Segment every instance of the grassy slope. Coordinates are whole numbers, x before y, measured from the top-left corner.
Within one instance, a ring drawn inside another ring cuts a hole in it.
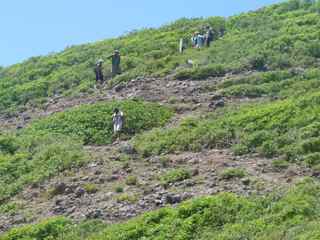
[[[196,59],[200,67],[189,70],[181,68],[176,73],[177,79],[191,78],[195,79],[221,75],[227,72],[235,72],[251,70],[268,71],[270,73],[258,73],[254,76],[222,83],[218,89],[226,96],[280,96],[279,100],[265,104],[256,104],[241,107],[224,115],[219,113],[204,119],[188,120],[175,128],[164,131],[155,130],[135,139],[136,148],[146,154],[155,154],[178,150],[198,150],[204,147],[229,146],[233,144],[237,153],[244,153],[250,151],[259,151],[268,156],[285,154],[289,160],[303,160],[308,164],[315,166],[319,165],[319,112],[318,71],[320,52],[319,40],[320,36],[319,3],[311,5],[304,1],[293,0],[283,4],[277,5],[254,12],[230,18],[225,22],[219,18],[183,20],[156,30],[145,30],[120,38],[82,46],[68,48],[64,52],[45,57],[33,58],[24,63],[0,70],[0,111],[11,111],[28,102],[40,103],[48,96],[55,94],[76,94],[81,91],[88,92],[93,82],[92,67],[96,59],[107,55],[115,48],[120,48],[124,57],[124,69],[126,73],[113,81],[124,81],[138,75],[164,75],[174,70],[188,58]],[[217,197],[200,199],[189,202],[176,209],[165,209],[133,220],[127,224],[111,226],[104,232],[105,237],[96,236],[91,239],[142,239],[166,239],[174,233],[176,239],[276,239],[317,239],[319,222],[317,201],[319,187],[316,183],[308,182],[291,191],[284,198],[266,199],[245,199],[226,194]],[[38,132],[34,131],[28,138],[36,140],[21,141],[14,137],[2,136],[0,140],[0,172],[2,177],[0,183],[1,201],[13,195],[26,184],[38,181],[64,169],[85,161],[85,155],[80,154],[81,144],[75,139],[65,140],[71,143],[61,150],[58,136],[37,136]],[[185,55],[175,56],[178,38],[182,36],[189,37],[190,32],[209,21],[220,30],[226,28],[227,33],[209,49],[202,51],[188,50]],[[41,224],[13,230],[4,239],[20,239],[27,238],[44,239],[49,234],[55,239],[65,228],[75,236],[69,236],[64,239],[81,239],[78,227],[70,230],[68,220],[58,219]],[[33,173],[34,166],[41,166],[44,174],[40,176]],[[287,70],[298,67],[306,69],[303,74],[296,70]],[[61,155],[68,156],[66,164],[60,162]],[[44,120],[41,127],[46,129],[48,125]],[[178,137],[176,142],[172,141],[173,137]],[[231,202],[226,206],[225,201]],[[90,227],[95,229],[95,224]]]
[[[108,56],[114,48],[119,48],[123,56],[123,66],[124,74],[118,77],[114,82],[127,80],[137,76],[143,76],[147,75],[162,76],[171,72],[185,63],[186,59],[193,59],[200,65],[200,69],[188,70],[182,69],[178,71],[177,78],[199,78],[224,74],[227,70],[236,72],[251,69],[279,69],[297,66],[302,67],[318,66],[319,48],[319,20],[316,5],[310,7],[307,3],[300,6],[292,2],[263,9],[257,12],[245,14],[231,18],[226,21],[222,18],[195,19],[191,20],[183,19],[158,29],[148,29],[132,33],[117,39],[111,39],[92,44],[71,47],[60,53],[42,57],[34,57],[25,62],[0,70],[0,111],[13,112],[27,103],[38,105],[45,101],[48,96],[77,94],[81,92],[90,92],[94,83],[94,75],[92,69],[96,60]],[[200,52],[192,50],[188,50],[185,55],[177,55],[178,39],[182,37],[189,39],[192,32],[208,24],[213,26],[218,36],[225,32],[225,36],[215,43],[211,48]],[[107,72],[111,64],[107,62],[105,71]]]
[[[27,185],[45,180],[67,169],[78,166],[89,160],[83,149],[83,144],[107,144],[113,141],[112,126],[112,122],[111,118],[114,107],[121,107],[126,117],[125,122],[124,133],[128,138],[141,131],[163,126],[169,120],[172,115],[171,111],[165,107],[156,104],[137,101],[126,101],[118,102],[114,101],[109,103],[82,106],[65,112],[59,113],[47,118],[36,121],[27,128],[15,134],[0,135],[0,203],[15,195]]]
[[[128,80],[137,76],[152,75],[156,76],[160,75],[164,75],[168,73],[183,61],[181,56],[175,56],[178,48],[178,39],[181,37],[189,38],[190,33],[203,26],[209,23],[219,32],[224,28],[224,19],[220,18],[211,18],[207,19],[197,19],[191,20],[183,19],[159,29],[147,29],[129,34],[120,38],[107,40],[92,44],[71,47],[60,53],[54,54],[49,56],[32,58],[25,62],[3,69],[0,73],[0,111],[9,111],[14,110],[28,102],[38,104],[44,101],[46,97],[58,94],[67,95],[91,91],[95,82],[94,79],[93,68],[95,63],[98,58],[104,58],[112,53],[114,49],[120,49],[123,56],[122,63],[122,69],[124,74],[113,80],[114,82]],[[105,72],[107,76],[110,67],[110,63],[106,62],[105,67]]]
[[[95,222],[89,222],[76,226],[72,225],[70,221],[63,218],[57,218],[45,221],[37,225],[31,225],[12,230],[0,238],[2,240],[42,239],[105,240],[127,240],[150,239],[164,240],[168,239],[179,240],[205,240],[209,239],[216,240],[256,239],[263,240],[277,240],[281,239],[300,240],[306,239],[311,240],[319,239],[320,235],[319,228],[320,215],[319,196],[319,184],[311,180],[306,180],[289,190],[285,195],[274,194],[264,197],[252,197],[248,198],[238,197],[232,194],[222,194],[212,197],[205,197],[186,202],[175,208],[165,208],[158,211],[146,214],[127,223],[109,226],[100,225]]]
[[[233,78],[220,83],[217,88],[225,97],[257,97],[268,96],[278,100],[265,103],[258,103],[233,109],[224,110],[220,115],[215,114],[201,119],[190,119],[183,122],[178,127],[164,130],[158,129],[134,139],[135,146],[144,155],[167,153],[177,151],[194,150],[198,151],[203,148],[222,147],[234,147],[236,153],[241,154],[257,151],[268,157],[282,156],[291,161],[304,161],[315,168],[319,167],[320,150],[316,147],[319,140],[318,122],[320,110],[318,104],[320,71],[316,68],[319,64],[320,38],[320,22],[319,13],[313,9],[316,5],[296,7],[294,0],[284,4],[274,6],[260,11],[231,18],[226,24],[233,30],[207,52],[211,55],[211,62],[207,65],[194,70],[183,70],[177,75],[196,77],[200,74],[207,75],[208,71],[217,69],[217,64],[224,64],[235,70],[234,66],[242,68],[249,68],[261,71],[247,77]],[[296,9],[292,11],[287,11],[288,7]]]

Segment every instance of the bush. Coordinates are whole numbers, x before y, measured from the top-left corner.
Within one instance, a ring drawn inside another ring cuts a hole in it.
[[[246,172],[242,169],[236,168],[231,168],[224,170],[221,174],[221,178],[227,180],[229,180],[235,178],[242,178],[246,176]]]
[[[99,191],[99,189],[97,185],[92,183],[85,183],[83,187],[86,192],[90,194],[94,194]]]
[[[137,185],[138,183],[138,178],[135,176],[128,176],[126,180],[126,184],[129,185]]]
[[[71,225],[71,221],[61,217],[56,217],[58,218],[53,218],[42,222],[38,224],[33,226],[31,225],[19,228],[12,229],[12,230],[0,238],[2,240],[14,240],[35,239],[33,240],[55,239],[59,236],[60,236],[64,229]]]
[[[115,192],[118,193],[123,193],[124,191],[124,190],[122,186],[118,186],[115,188]]]
[[[286,169],[290,166],[290,163],[288,161],[282,160],[273,160],[272,163],[272,167],[279,170]]]
[[[84,141],[85,144],[107,144],[112,142],[113,131],[112,120],[112,113],[115,107],[117,107],[123,111],[125,116],[125,123],[123,133],[130,136],[145,130],[148,130],[154,127],[159,127],[164,125],[169,120],[172,115],[171,111],[165,107],[151,103],[146,103],[139,101],[131,101],[127,101],[104,103],[103,104],[87,105],[81,106],[64,112],[58,113],[52,116],[32,123],[26,130],[27,133],[32,133],[45,132],[65,134],[66,135],[79,138]]]
[[[117,202],[124,202],[133,204],[134,203],[138,201],[138,197],[136,195],[132,195],[124,193],[122,194],[117,196],[116,198]]]
[[[170,170],[165,173],[165,174],[160,176],[159,178],[162,185],[167,186],[173,183],[185,180],[191,178],[191,173],[189,170],[183,169],[173,169],[175,170]]]
[[[175,75],[175,78],[178,80],[188,80],[186,79],[198,80],[205,79],[209,77],[220,77],[224,75],[227,71],[227,69],[222,65],[211,65],[209,66],[201,67],[190,69],[182,69],[178,71]]]
[[[40,182],[53,176],[58,173],[70,168],[80,166],[87,161],[87,157],[83,150],[81,142],[75,141],[65,136],[59,135],[43,135],[41,136],[25,135],[17,137],[12,136],[8,137],[19,145],[18,151],[12,155],[0,155],[0,202],[3,201],[19,192],[25,186],[29,184]]]

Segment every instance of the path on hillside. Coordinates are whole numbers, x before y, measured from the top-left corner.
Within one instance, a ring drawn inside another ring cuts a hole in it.
[[[80,169],[73,169],[41,184],[29,187],[12,200],[24,207],[12,216],[0,215],[0,232],[21,224],[57,215],[64,215],[72,218],[77,221],[85,219],[99,218],[109,222],[118,222],[138,215],[144,212],[162,207],[168,204],[176,204],[195,196],[210,195],[227,191],[243,195],[262,194],[271,191],[276,187],[285,187],[311,173],[301,167],[292,165],[290,169],[279,171],[273,168],[271,164],[272,160],[262,158],[256,155],[235,157],[229,149],[219,150],[204,150],[198,153],[185,152],[158,157],[143,158],[131,152],[127,142],[121,142],[106,146],[87,146],[86,150],[90,155],[90,163]],[[202,81],[178,81],[168,78],[145,78],[133,80],[125,84],[118,85],[112,89],[101,89],[91,95],[66,99],[62,98],[51,99],[44,110],[29,110],[17,118],[1,120],[2,127],[16,128],[18,126],[23,127],[35,118],[44,117],[80,105],[108,101],[114,99],[118,100],[132,98],[137,98],[169,105],[175,109],[176,115],[166,127],[176,126],[180,120],[186,117],[198,115],[204,115],[214,110],[208,107],[216,97],[216,93],[207,91],[224,78],[209,79]],[[186,169],[192,173],[190,179],[174,183],[167,187],[162,186],[158,178],[169,171],[178,168]],[[247,176],[241,179],[222,179],[221,174],[227,168],[240,168],[245,170]],[[127,184],[126,179],[131,176],[137,177],[137,184]],[[227,104],[242,101],[249,101],[249,99],[225,99]],[[52,191],[59,189],[58,194],[51,196]]]
[[[48,116],[54,113],[64,111],[67,109],[84,104],[91,104],[113,100],[118,100],[138,98],[148,101],[172,105],[175,109],[178,117],[181,114],[185,115],[197,111],[206,113],[213,110],[207,107],[212,103],[217,93],[208,91],[216,84],[231,76],[228,77],[212,78],[204,80],[198,81],[187,80],[183,81],[176,81],[170,77],[164,78],[140,78],[134,79],[126,83],[121,83],[111,88],[107,87],[96,89],[93,94],[84,94],[73,97],[58,97],[50,98],[47,103],[42,109],[30,107],[24,112],[19,113],[17,117],[7,117],[0,115],[0,129],[14,129],[18,127],[23,127],[33,120],[39,118]],[[251,99],[245,98],[234,98],[232,99],[224,99],[228,102],[243,101],[248,101]]]

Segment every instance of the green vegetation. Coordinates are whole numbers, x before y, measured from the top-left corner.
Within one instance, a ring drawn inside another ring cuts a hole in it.
[[[319,146],[320,141],[319,136],[320,126],[317,120],[320,113],[319,100],[320,102],[320,93],[317,92],[310,95],[276,101],[269,103],[254,104],[241,107],[235,110],[230,109],[222,115],[216,114],[205,119],[188,119],[184,121],[176,128],[161,130],[157,129],[141,136],[137,136],[134,141],[136,149],[143,155],[147,155],[165,153],[177,151],[198,150],[205,148],[228,147],[233,144],[240,144],[242,153],[245,149],[249,152],[259,152],[266,157],[270,157],[282,155],[289,161],[306,161],[309,165],[313,165],[319,162],[314,160],[320,151]]]
[[[125,118],[125,123],[123,131],[125,135],[130,136],[142,131],[151,129],[151,128],[163,126],[169,119],[172,115],[172,112],[165,107],[152,103],[147,103],[140,101],[127,100],[119,102],[115,101],[111,102],[92,105],[84,105],[59,113],[55,114],[52,116],[32,123],[26,131],[36,134],[45,133],[57,133],[75,137],[83,140],[85,144],[108,144],[112,142],[113,131],[112,118],[113,111],[116,106],[124,112]]]
[[[123,193],[124,192],[124,188],[122,186],[118,186],[115,188],[115,192],[118,193]]]
[[[50,134],[38,136],[34,135],[14,136],[0,135],[0,203],[1,203],[22,190],[24,186],[40,182],[61,172],[67,169],[79,166],[88,160],[83,150],[81,142],[79,142],[62,135]]]
[[[217,17],[213,17],[206,19],[182,19],[158,29],[146,29],[139,31],[135,31],[116,39],[111,39],[92,44],[70,47],[59,53],[43,57],[34,57],[20,64],[0,69],[0,112],[7,112],[14,111],[28,103],[34,105],[41,105],[49,97],[57,95],[76,95],[80,93],[91,93],[94,80],[93,67],[97,59],[106,57],[115,49],[120,49],[123,59],[122,66],[124,73],[111,81],[113,82],[126,81],[138,76],[163,76],[169,73],[176,73],[176,79],[199,79],[211,76],[220,76],[228,72],[238,73],[249,70],[265,71],[270,70],[279,70],[297,67],[303,68],[318,67],[318,60],[320,56],[319,33],[319,1],[301,0],[291,0],[291,1],[226,19]],[[177,54],[178,42],[180,38],[190,39],[191,33],[207,25],[213,26],[215,33],[215,41],[210,48],[199,51],[188,48],[184,55]],[[190,69],[184,67],[185,63],[189,58],[197,63],[195,67]],[[106,73],[110,67],[110,63],[105,63]]]
[[[222,95],[224,95],[228,97],[232,96],[239,97],[262,97],[264,96],[284,98],[295,96],[299,96],[303,95],[307,93],[309,94],[317,91],[320,85],[318,80],[320,75],[319,69],[309,68],[311,69],[299,69],[275,71],[263,72],[255,73],[251,75],[246,77],[242,77],[224,81],[220,83],[218,87],[220,90]]]
[[[94,194],[94,193],[98,192],[99,189],[97,185],[93,183],[85,183],[83,187],[86,192],[90,194]]]
[[[275,160],[271,162],[273,163],[272,164],[273,168],[280,170],[285,169],[287,169],[290,165],[291,164],[287,161],[283,160]]]
[[[93,69],[96,61],[100,58],[104,59],[115,49],[119,49],[122,56],[122,69],[124,73],[111,81],[110,84],[122,81],[126,81],[138,76],[163,76],[169,73],[182,64],[184,64],[186,59],[201,55],[196,51],[190,51],[184,56],[178,55],[178,42],[181,37],[189,39],[192,32],[209,24],[216,30],[217,34],[224,32],[225,26],[225,19],[218,17],[213,17],[206,19],[182,19],[158,29],[146,29],[139,31],[134,31],[126,35],[116,39],[110,39],[93,44],[89,44],[69,47],[62,52],[43,57],[34,57],[22,63],[0,70],[0,112],[11,112],[23,107],[27,103],[37,106],[45,102],[47,98],[57,95],[77,95],[80,93],[91,93],[95,83]],[[110,76],[109,72],[111,68],[111,63],[106,61],[104,65],[105,76]]]
[[[131,175],[127,177],[125,182],[126,182],[127,185],[132,185],[133,186],[138,184],[139,182],[138,183],[138,178],[135,176]]]
[[[191,173],[189,170],[183,169],[175,169],[167,171],[163,176],[162,174],[160,177],[160,181],[162,185],[167,186],[170,184],[181,181],[191,178]]]
[[[175,208],[166,208],[153,212],[147,213],[126,223],[107,226],[100,225],[96,223],[87,223],[87,228],[92,231],[82,232],[87,234],[80,237],[80,226],[72,225],[68,220],[61,218],[46,221],[36,225],[14,229],[0,238],[2,240],[20,240],[30,238],[38,240],[50,239],[97,240],[120,240],[156,239],[163,240],[167,239],[192,240],[232,240],[236,239],[275,240],[281,239],[300,240],[314,240],[319,239],[320,233],[319,227],[320,221],[319,203],[320,191],[319,183],[312,180],[306,179],[284,194],[274,193],[264,197],[253,197],[247,198],[225,193],[212,197],[204,197],[186,202]],[[94,235],[92,229],[97,229]]]
[[[66,239],[70,239],[79,240],[86,239],[90,236],[92,236],[98,231],[103,230],[106,226],[98,221],[89,221],[85,222],[75,225],[69,220],[65,218],[61,217],[57,217],[42,222],[36,225],[32,226],[31,225],[12,230],[7,234],[3,236],[0,236],[0,240],[25,240],[29,239],[36,240],[50,240],[59,239],[61,240]]]
[[[221,173],[221,178],[227,180],[235,178],[242,178],[246,176],[246,174],[245,170],[237,168],[229,168],[225,170]]]
[[[116,197],[117,202],[121,202],[132,203],[130,204],[136,203],[139,199],[137,195],[131,194],[123,193],[117,196]]]
[[[89,159],[83,151],[83,143],[106,144],[112,142],[112,112],[115,107],[120,107],[126,115],[124,133],[128,136],[133,135],[141,131],[164,125],[167,120],[172,116],[172,112],[166,108],[156,104],[137,101],[131,101],[115,102],[108,103],[82,106],[65,112],[59,113],[47,118],[32,123],[28,128],[24,129],[16,134],[0,135],[0,203],[5,200],[21,191],[27,185],[40,182],[66,170],[74,167],[78,167]],[[87,192],[97,191],[93,186],[87,186]]]
[[[31,105],[40,106],[53,96],[73,96],[93,93],[94,76],[92,69],[96,59],[105,57],[117,47],[123,55],[123,74],[110,81],[110,85],[140,76],[164,76],[171,73],[177,80],[200,80],[210,77],[233,76],[205,90],[218,89],[223,96],[234,98],[245,97],[261,99],[247,104],[229,106],[206,116],[185,119],[178,126],[171,128],[162,128],[174,113],[163,106],[134,100],[82,106],[37,121],[15,134],[0,134],[0,212],[6,214],[16,211],[17,206],[8,202],[10,198],[22,190],[25,186],[43,181],[65,170],[80,166],[88,160],[83,150],[83,144],[108,144],[112,142],[111,114],[114,107],[120,107],[126,115],[124,138],[134,137],[132,141],[136,150],[144,157],[182,151],[199,151],[212,148],[232,148],[236,154],[260,153],[263,157],[274,158],[272,164],[275,169],[285,169],[293,162],[303,164],[319,172],[320,166],[320,73],[319,69],[320,63],[320,1],[306,0],[292,0],[231,18],[183,19],[158,29],[147,29],[131,33],[120,38],[69,48],[62,52],[44,57],[36,57],[7,68],[0,68],[0,113],[13,113]],[[207,197],[191,200],[175,208],[166,208],[143,215],[126,223],[106,226],[97,222],[89,222],[77,225],[64,218],[56,218],[37,224],[14,229],[2,236],[0,240],[42,240],[63,239],[112,240],[159,239],[199,240],[212,239],[226,240],[243,239],[275,240],[282,239],[299,240],[320,239],[319,183],[309,179],[283,194],[276,192],[268,196],[247,198],[224,193],[214,197]],[[179,37],[189,38],[191,33],[208,24],[214,27],[216,40],[211,47],[199,51],[188,48],[184,54],[177,54]],[[160,182],[165,186],[191,178],[191,172],[185,169],[169,170],[159,177]],[[132,203],[138,200],[137,196],[124,193],[123,186],[114,187],[117,201]],[[240,178],[246,175],[242,169],[228,169],[220,175],[223,179]],[[120,157],[124,168],[128,168],[130,157],[122,153]],[[165,168],[169,165],[171,159],[165,157],[158,159]],[[137,185],[137,179],[131,176],[125,181],[129,185]],[[86,185],[87,192],[97,191],[96,186]],[[187,59],[193,60],[194,66],[186,66]],[[175,104],[178,100],[173,96],[168,101]],[[111,66],[107,62],[105,71]]]

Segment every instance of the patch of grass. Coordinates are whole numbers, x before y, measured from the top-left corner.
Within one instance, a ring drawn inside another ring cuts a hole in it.
[[[239,154],[258,152],[265,157],[285,156],[285,160],[302,162],[305,155],[320,153],[319,136],[320,126],[317,121],[320,110],[318,103],[320,102],[320,92],[316,92],[309,95],[268,102],[248,104],[235,109],[231,108],[225,109],[223,114],[209,115],[205,118],[183,120],[179,126],[169,129],[156,129],[147,133],[135,137],[133,141],[135,148],[141,154],[145,156],[152,155],[165,154],[178,151],[198,151],[204,148],[222,148],[234,146],[234,150]]]
[[[124,188],[121,186],[116,186],[115,188],[115,192],[118,193],[123,193],[124,192]]]
[[[127,185],[134,186],[138,184],[139,183],[138,180],[137,176],[135,176],[131,175],[127,177],[125,182],[126,182]]]
[[[272,163],[272,167],[279,170],[286,169],[290,166],[290,163],[288,161],[282,160],[273,160]]]
[[[136,195],[124,193],[122,194],[121,194],[117,196],[116,197],[117,202],[123,202],[130,203],[132,204],[137,202],[138,200],[138,196]]]
[[[162,174],[159,178],[162,185],[167,186],[173,183],[185,180],[191,178],[191,173],[189,170],[183,169],[175,169],[167,171],[163,176]]]
[[[18,210],[22,208],[22,205],[19,204],[15,202],[11,202],[6,204],[0,205],[0,213],[5,214],[12,215],[10,214],[15,214]]]
[[[188,80],[186,79],[194,80],[198,80],[205,79],[209,77],[220,77],[224,75],[224,74],[228,72],[228,70],[225,66],[216,64],[217,65],[212,65],[200,67],[189,69],[182,69],[176,72],[175,77],[178,80]]]
[[[80,166],[86,162],[88,158],[84,151],[81,143],[63,135],[51,134],[38,135],[40,136],[32,135],[10,136],[9,139],[14,145],[19,147],[9,154],[0,154],[0,203],[3,202],[23,189],[27,185],[40,182],[68,169]]]
[[[98,186],[95,184],[91,183],[87,183],[83,185],[84,190],[88,193],[90,194],[94,194],[98,192],[99,190]]]
[[[49,117],[32,123],[26,130],[27,133],[32,133],[37,134],[44,132],[57,133],[79,138],[84,141],[85,144],[107,144],[112,142],[113,131],[112,122],[112,111],[117,107],[123,111],[125,116],[125,122],[123,132],[126,136],[131,136],[142,131],[151,129],[151,128],[163,126],[168,121],[172,115],[171,111],[165,107],[152,103],[147,103],[139,101],[134,101],[126,100],[128,101],[117,102],[117,101],[92,105],[85,105],[63,112],[55,114]]]
[[[248,174],[245,171],[245,170],[238,168],[227,168],[229,169],[225,169],[220,175],[222,179],[228,180],[236,178],[242,178],[246,176]]]

